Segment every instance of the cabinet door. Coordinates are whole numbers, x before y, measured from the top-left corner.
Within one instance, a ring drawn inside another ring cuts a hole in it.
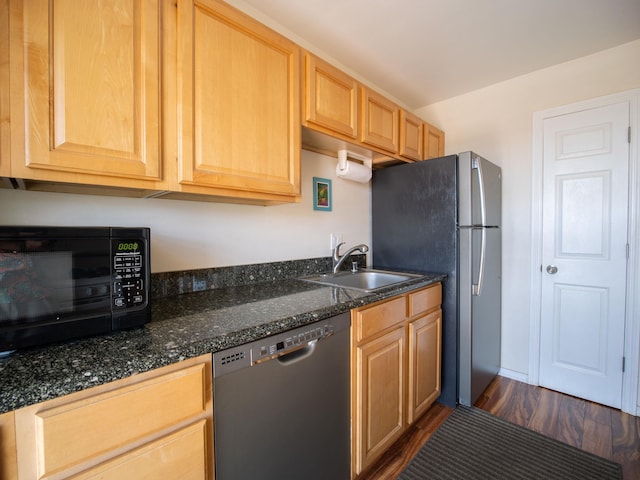
[[[300,194],[300,100],[299,95],[300,57],[299,48],[292,42],[223,2],[215,0],[179,0],[177,32],[178,153],[179,167],[179,190],[207,194],[207,190],[189,187],[205,187],[296,196]]]
[[[10,48],[11,73],[12,176],[20,178],[147,188],[161,177],[160,126],[160,8],[160,0],[103,2],[87,0],[32,0],[23,2],[10,0],[11,29]]]
[[[357,129],[358,95],[358,83],[352,78],[323,60],[307,52],[305,56],[304,93],[304,120],[313,127],[322,127],[347,136],[356,140],[358,133]]]
[[[357,407],[355,418],[354,467],[355,473],[359,473],[387,449],[403,432],[405,415],[404,398],[406,350],[406,330],[404,324],[380,337],[355,348],[355,365],[356,369],[355,390]]]
[[[424,131],[423,126],[424,122],[418,117],[402,109],[400,111],[400,155],[408,159],[419,161],[423,159],[423,135]]]
[[[14,412],[8,412],[10,413],[0,414],[0,479],[13,479],[17,478],[17,469],[16,448],[14,420]]]
[[[425,123],[424,130],[425,128],[424,137],[424,159],[438,158],[444,155],[445,132],[436,128],[431,125]]]
[[[409,355],[408,408],[408,424],[412,423],[423,414],[440,395],[441,383],[440,373],[441,369],[441,335],[442,313],[440,309],[435,311],[409,323],[409,334],[408,349]]]
[[[399,149],[399,120],[400,108],[395,104],[381,95],[365,87],[361,87],[361,141],[385,150],[394,154],[398,153]]]

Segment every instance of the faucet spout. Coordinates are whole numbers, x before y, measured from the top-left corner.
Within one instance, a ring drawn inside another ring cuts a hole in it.
[[[345,242],[337,244],[332,253],[333,267],[333,272],[334,274],[338,272],[340,267],[346,260],[353,253],[357,251],[364,254],[369,251],[369,247],[364,244],[360,244],[353,247],[348,250],[342,255],[340,255],[339,250],[341,246],[345,244]]]

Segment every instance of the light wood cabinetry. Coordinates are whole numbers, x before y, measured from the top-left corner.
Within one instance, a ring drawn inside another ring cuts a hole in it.
[[[0,0],[0,177],[7,176],[10,174],[10,151],[9,104],[10,100],[8,84],[9,86],[9,7],[8,0]],[[0,178],[0,189],[3,185],[2,178]]]
[[[424,159],[423,153],[424,145],[423,137],[424,133],[424,122],[418,117],[403,109],[400,110],[400,145],[399,154],[407,159],[417,161]]]
[[[393,154],[399,153],[399,124],[400,110],[399,106],[376,92],[364,86],[360,86],[361,100],[361,132],[360,139],[363,143],[377,147]]]
[[[45,478],[68,478],[81,479],[96,478],[131,479],[150,478],[185,479],[213,479],[213,424],[211,355],[205,355],[166,367],[17,410],[15,414],[16,443],[19,479]]]
[[[108,2],[77,2],[73,0],[32,0],[23,2],[10,0],[11,138],[11,176],[26,179],[107,185],[140,188],[157,188],[162,178],[160,60],[161,1],[119,1],[116,8]]]
[[[16,449],[15,436],[14,415],[13,411],[5,414],[0,414],[0,479],[6,479],[8,480],[17,478],[17,468]]]
[[[441,391],[441,352],[442,312],[441,308],[442,288],[441,283],[432,287],[409,294],[408,351],[409,349],[408,372],[408,398],[407,423],[411,424],[425,412],[439,396]]]
[[[295,201],[300,195],[300,52],[297,45],[225,3],[217,0],[178,0],[177,5],[177,68],[175,82],[177,86],[178,171],[173,189],[183,192],[215,194],[270,200]]]
[[[304,55],[303,100],[303,124],[324,132],[341,134],[355,140],[358,135],[358,98],[359,86],[357,81],[325,61],[306,51]]]
[[[402,296],[352,311],[352,437],[352,467],[357,474],[386,450],[402,433],[406,416],[404,396],[406,376],[406,298]]]
[[[0,0],[0,23],[12,27],[0,30],[0,176],[16,178],[24,189],[131,196],[149,196],[265,204],[295,202],[300,200],[300,55],[298,46],[220,0],[138,1],[77,2],[73,0]]]
[[[404,326],[400,325],[387,333],[356,348],[356,363],[359,374],[359,380],[357,384],[357,395],[360,415],[354,417],[359,429],[356,438],[356,472],[360,471],[383,453],[402,434],[404,427],[405,410],[404,399],[406,359],[406,336]]]
[[[387,164],[424,160],[429,149],[431,157],[442,156],[444,151],[444,133],[428,124],[415,115],[401,108],[390,100],[362,84],[322,59],[305,51],[303,66],[303,109],[302,124],[304,128],[302,138],[302,148],[337,157],[337,150],[346,148],[362,156],[371,156],[374,166],[383,166]]]
[[[441,283],[434,285],[380,302],[352,310],[352,349],[351,353],[352,401],[352,476],[359,474],[399,438],[408,426],[427,410],[440,394],[441,323]]]
[[[445,133],[433,126],[425,123],[424,128],[424,159],[438,158],[444,155]]]

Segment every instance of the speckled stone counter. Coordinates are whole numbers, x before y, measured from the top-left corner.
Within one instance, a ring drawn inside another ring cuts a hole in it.
[[[212,353],[333,316],[357,307],[393,296],[443,280],[443,275],[427,275],[409,283],[372,293],[321,286],[293,279],[204,291],[155,299],[152,308],[152,321],[143,328],[15,353],[8,358],[0,360],[0,414],[5,412],[163,366],[206,353]]]

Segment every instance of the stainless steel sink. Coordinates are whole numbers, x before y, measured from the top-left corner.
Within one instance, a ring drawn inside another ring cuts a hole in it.
[[[408,282],[422,277],[424,275],[368,269],[363,269],[356,272],[347,271],[335,273],[319,274],[302,277],[300,279],[308,282],[342,288],[348,288],[368,292],[372,292],[383,288]]]

